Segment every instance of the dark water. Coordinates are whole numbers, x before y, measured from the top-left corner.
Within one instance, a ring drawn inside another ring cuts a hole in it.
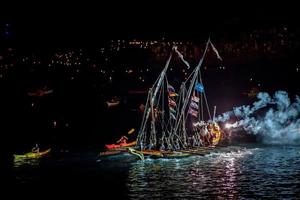
[[[245,199],[258,198],[265,199],[284,198],[291,199],[300,198],[300,146],[295,146],[240,145],[236,146],[223,147],[205,156],[196,156],[179,159],[149,159],[141,161],[128,154],[106,158],[99,158],[96,151],[73,153],[53,153],[50,157],[32,161],[15,163],[14,172],[14,186],[26,190],[34,188],[38,190],[54,196],[74,196],[81,195],[85,197],[91,196],[103,197],[108,195],[115,198],[121,197],[131,199],[205,199],[211,198],[216,199]]]

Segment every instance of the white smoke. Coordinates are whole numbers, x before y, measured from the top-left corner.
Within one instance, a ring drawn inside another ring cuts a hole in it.
[[[217,116],[215,120],[218,121],[224,122],[230,119],[230,118],[233,113],[234,112],[230,111],[225,113],[224,113],[221,115]]]
[[[291,103],[290,99],[287,92],[283,91],[277,91],[272,99],[268,93],[259,93],[257,97],[259,100],[253,103],[252,105],[237,107],[231,111],[224,113],[216,118],[218,122],[219,121],[225,122],[225,121],[229,120],[231,116],[235,115],[239,120],[233,124],[227,124],[226,127],[229,128],[236,128],[240,127],[244,128],[248,132],[260,136],[260,137],[264,143],[275,144],[300,144],[300,99],[297,95],[294,103]],[[271,104],[273,105],[266,112],[265,116],[255,117],[252,115],[257,111]]]

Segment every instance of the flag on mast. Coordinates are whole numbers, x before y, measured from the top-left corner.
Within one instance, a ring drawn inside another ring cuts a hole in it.
[[[217,50],[211,41],[210,42],[211,46],[213,50],[216,54],[217,58],[222,61],[222,59],[219,54]]]

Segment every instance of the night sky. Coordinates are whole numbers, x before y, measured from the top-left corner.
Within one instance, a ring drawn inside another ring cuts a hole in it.
[[[213,35],[220,37],[227,37],[223,34],[233,35],[241,33],[240,32],[262,27],[266,28],[276,25],[283,25],[298,26],[295,6],[282,3],[263,4],[252,1],[250,2],[231,4],[220,4],[210,5],[204,4],[195,5],[167,4],[147,3],[143,6],[130,4],[106,5],[100,4],[94,7],[91,5],[78,8],[68,7],[63,6],[59,8],[49,5],[37,9],[31,8],[24,12],[20,11],[18,17],[14,17],[15,13],[4,15],[4,20],[14,22],[18,25],[14,27],[16,44],[27,44],[41,46],[47,45],[60,46],[97,46],[97,43],[102,42],[107,39],[118,38],[127,38],[138,37],[147,39],[163,36],[176,39],[187,38],[192,40]]]

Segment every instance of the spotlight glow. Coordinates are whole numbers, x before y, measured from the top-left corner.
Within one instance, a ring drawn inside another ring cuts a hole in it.
[[[226,129],[230,129],[232,126],[232,124],[226,123],[225,126]]]

